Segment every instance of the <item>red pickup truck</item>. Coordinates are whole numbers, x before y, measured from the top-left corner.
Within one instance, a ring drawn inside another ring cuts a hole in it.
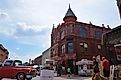
[[[36,69],[35,69],[31,66],[24,66],[22,65],[22,61],[18,60],[12,60],[8,59],[4,61],[5,62],[1,64],[0,67],[0,80],[3,78],[16,78],[18,80],[26,80],[24,79],[31,80],[34,74],[35,76],[36,74]]]

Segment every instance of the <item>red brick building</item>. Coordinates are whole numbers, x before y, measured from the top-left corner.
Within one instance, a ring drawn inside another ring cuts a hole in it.
[[[60,24],[55,28],[53,25],[53,27],[51,35],[51,55],[52,59],[56,61],[56,62],[61,64],[67,68],[67,67],[71,67],[72,73],[75,73],[77,66],[75,64],[76,62],[81,60],[82,59],[90,59],[93,57],[91,56],[102,55],[103,51],[101,43],[101,38],[102,34],[106,32],[111,30],[108,25],[107,28],[103,25],[102,26],[98,26],[94,25],[90,22],[89,24],[77,21],[77,18],[69,6],[69,8],[64,18],[63,19],[64,22]]]

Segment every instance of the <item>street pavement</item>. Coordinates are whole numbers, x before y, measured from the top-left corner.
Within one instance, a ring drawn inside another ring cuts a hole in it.
[[[68,78],[66,75],[65,76],[61,76],[61,77],[54,77],[54,79],[53,80],[92,80],[91,77],[81,77],[81,76],[73,76],[73,77],[70,77]],[[40,79],[40,76],[34,77],[32,80],[42,80]],[[16,80],[16,79],[7,79],[7,78],[6,79],[2,79],[2,80]],[[52,80],[51,78],[50,80]],[[49,80],[49,79],[48,79]]]
[[[62,76],[60,77],[54,77],[54,79],[52,80],[92,80],[91,77],[85,77],[77,76],[69,77],[69,78],[66,76]],[[36,77],[31,80],[41,80],[40,77],[40,76]],[[50,78],[50,80],[51,80],[51,79]]]

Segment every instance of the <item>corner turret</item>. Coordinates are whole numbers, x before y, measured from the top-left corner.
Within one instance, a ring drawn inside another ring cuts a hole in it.
[[[70,3],[69,5],[69,8],[64,18],[62,19],[66,22],[71,21],[76,21],[77,19],[77,18],[73,12],[70,7]]]

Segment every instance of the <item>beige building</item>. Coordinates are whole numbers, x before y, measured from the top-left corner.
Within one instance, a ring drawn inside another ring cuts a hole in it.
[[[9,54],[8,50],[4,48],[2,44],[0,44],[0,62],[2,62],[6,59],[7,59]]]
[[[51,49],[49,48],[43,52],[42,55],[42,65],[46,65],[45,64],[46,59],[50,59],[51,61]]]
[[[41,65],[42,63],[42,55],[39,56],[34,59],[34,65]]]

